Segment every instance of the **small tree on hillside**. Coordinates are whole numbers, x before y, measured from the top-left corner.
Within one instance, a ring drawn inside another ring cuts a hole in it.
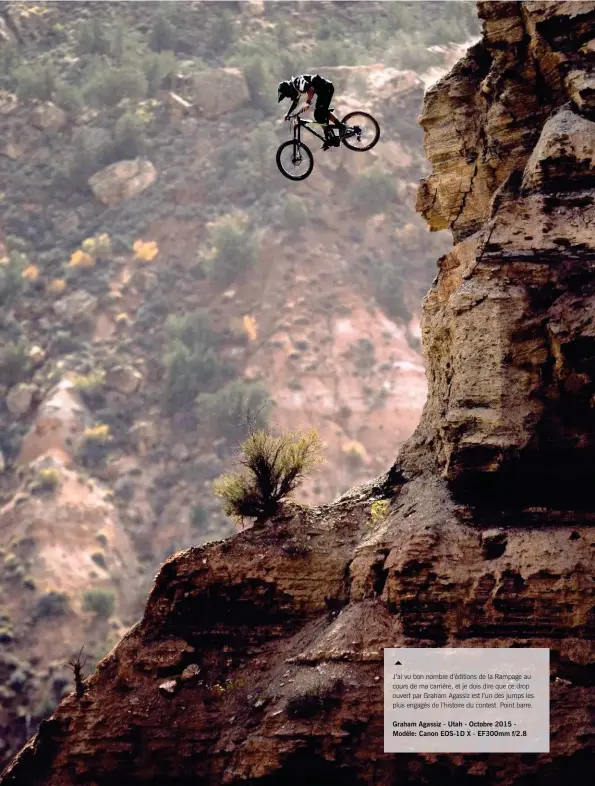
[[[317,433],[314,429],[302,434],[290,433],[275,437],[263,430],[253,431],[241,447],[240,472],[221,476],[214,484],[215,495],[224,500],[224,513],[238,519],[251,518],[262,524],[277,513],[281,502],[289,498],[302,480],[308,475],[321,460],[321,443]]]

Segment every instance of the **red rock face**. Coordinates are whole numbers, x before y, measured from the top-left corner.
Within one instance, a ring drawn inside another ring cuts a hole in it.
[[[383,786],[405,783],[545,785],[590,782],[589,708],[593,703],[595,608],[593,562],[595,504],[589,492],[593,463],[593,240],[595,184],[591,153],[595,130],[589,62],[595,31],[595,3],[480,3],[485,39],[428,93],[422,118],[432,173],[420,190],[419,206],[433,228],[449,226],[457,240],[424,304],[423,333],[430,391],[420,426],[388,474],[345,495],[334,505],[315,508],[287,507],[274,521],[225,541],[177,555],[163,564],[141,620],[88,680],[84,697],[69,696],[3,775],[0,783],[23,786],[150,784]],[[523,755],[383,754],[382,658],[386,646],[551,647],[551,753]],[[388,502],[382,515],[373,502]]]

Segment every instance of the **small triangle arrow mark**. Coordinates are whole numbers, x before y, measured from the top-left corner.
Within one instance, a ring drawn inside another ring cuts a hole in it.
[[[398,661],[394,664],[397,665],[401,665],[403,664],[399,661]]]

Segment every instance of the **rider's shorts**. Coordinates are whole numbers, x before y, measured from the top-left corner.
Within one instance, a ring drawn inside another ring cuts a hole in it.
[[[331,85],[329,89],[317,94],[314,115],[315,122],[326,123],[328,119],[330,103],[334,92],[334,87]]]

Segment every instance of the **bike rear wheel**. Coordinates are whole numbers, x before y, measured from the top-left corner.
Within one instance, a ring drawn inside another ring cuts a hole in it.
[[[351,150],[363,152],[372,149],[377,143],[380,137],[380,128],[378,123],[374,117],[368,113],[360,111],[356,111],[347,114],[341,121],[348,127],[348,137],[342,139],[343,144]],[[356,129],[356,133],[352,132]]]
[[[297,181],[306,179],[312,171],[314,164],[313,156],[309,148],[302,142],[295,140],[289,140],[281,145],[278,149],[276,156],[277,165],[281,173],[290,180]]]

